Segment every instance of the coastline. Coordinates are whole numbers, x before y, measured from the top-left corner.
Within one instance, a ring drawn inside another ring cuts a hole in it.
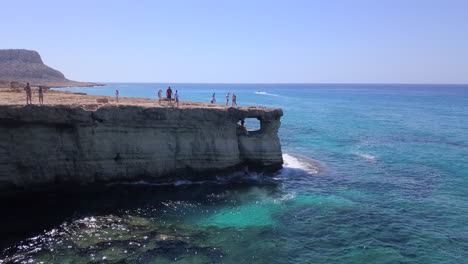
[[[74,82],[67,85],[46,85],[48,89],[49,88],[59,89],[64,88],[80,88],[97,87],[103,87],[107,85],[105,84],[100,83],[84,82]]]

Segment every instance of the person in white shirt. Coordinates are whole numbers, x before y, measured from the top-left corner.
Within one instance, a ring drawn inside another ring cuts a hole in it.
[[[230,94],[231,93],[227,93],[226,96],[226,105],[228,106]]]
[[[159,89],[158,93],[157,93],[159,101],[160,106],[161,105],[162,95],[162,89]]]
[[[179,97],[178,90],[176,90],[174,97],[175,98],[175,102],[178,108],[179,104]]]

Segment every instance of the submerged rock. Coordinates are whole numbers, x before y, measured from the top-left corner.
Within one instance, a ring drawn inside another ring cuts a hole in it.
[[[165,225],[152,222],[148,219],[130,216],[120,217],[110,215],[98,217],[89,217],[66,223],[39,236],[31,238],[17,246],[6,250],[6,258],[0,259],[0,263],[147,263],[159,259],[170,261],[179,260],[182,264],[192,259],[206,260],[211,263],[216,262],[224,253],[214,246],[210,246],[206,240],[207,234],[202,230],[197,230],[189,226],[179,225]]]

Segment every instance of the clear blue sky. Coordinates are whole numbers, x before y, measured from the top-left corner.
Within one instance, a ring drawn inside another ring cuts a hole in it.
[[[336,0],[231,0],[103,1],[91,0],[69,1],[26,1],[16,0],[1,2],[0,48],[23,48],[37,50],[42,56],[45,63],[62,71],[68,78],[82,81],[153,82],[297,83],[468,83],[468,0]]]

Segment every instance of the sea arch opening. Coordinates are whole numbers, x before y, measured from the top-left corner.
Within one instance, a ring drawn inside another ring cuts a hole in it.
[[[251,118],[244,118],[239,120],[238,123],[238,133],[241,134],[249,135],[257,133],[261,133],[260,132],[262,128],[262,123],[260,119],[260,118],[253,117]]]

